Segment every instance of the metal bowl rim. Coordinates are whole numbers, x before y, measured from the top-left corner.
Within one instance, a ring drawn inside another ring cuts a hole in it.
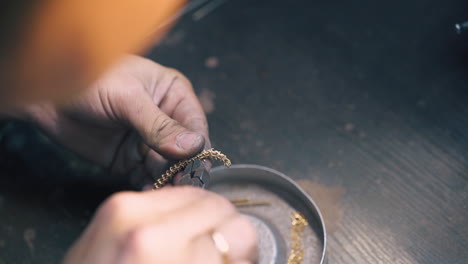
[[[324,264],[326,259],[327,237],[326,229],[324,220],[322,215],[317,205],[307,193],[293,180],[289,177],[282,173],[276,170],[264,166],[253,164],[237,164],[232,166],[228,169],[248,169],[259,170],[267,172],[278,176],[292,185],[312,204],[313,208],[317,214],[320,222],[320,224],[323,230],[323,247],[321,259],[320,264]],[[221,171],[227,168],[223,166],[217,166],[212,169],[211,172]]]

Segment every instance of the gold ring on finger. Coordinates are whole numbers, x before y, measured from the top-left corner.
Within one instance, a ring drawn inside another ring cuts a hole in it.
[[[227,241],[224,236],[220,233],[216,231],[211,234],[211,236],[213,241],[216,248],[220,253],[222,257],[222,263],[225,264],[229,264],[229,245]]]

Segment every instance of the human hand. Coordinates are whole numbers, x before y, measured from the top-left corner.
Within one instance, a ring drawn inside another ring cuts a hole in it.
[[[227,256],[229,264],[253,264],[257,255],[257,238],[256,233],[249,221],[238,213],[230,202],[217,194],[193,187],[167,187],[154,192],[128,192],[116,194],[110,198],[100,207],[91,223],[79,239],[65,256],[64,264],[86,263],[113,264],[151,264],[225,264],[222,254],[218,251],[212,238],[213,231],[222,235],[229,248]]]
[[[26,107],[27,116],[61,144],[116,173],[125,174],[137,171],[154,177],[160,175],[167,159],[180,159],[187,158],[210,146],[207,123],[204,113],[189,81],[180,73],[175,70],[167,68],[141,57],[129,56],[97,82],[84,94],[64,105],[57,105],[48,103]]]

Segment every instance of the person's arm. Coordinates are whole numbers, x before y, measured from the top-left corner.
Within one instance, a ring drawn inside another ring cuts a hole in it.
[[[158,177],[166,159],[183,159],[191,156],[210,145],[206,118],[189,81],[180,73],[143,58],[132,56],[111,71],[81,96],[64,105],[48,103],[32,105],[11,111],[6,114],[32,121],[60,143],[87,158],[118,173],[142,172]],[[171,263],[176,264],[226,264],[212,239],[213,232],[223,237],[229,246],[229,264],[252,264],[256,254],[256,234],[250,223],[238,213],[228,201],[220,196],[203,190],[189,187],[166,187],[161,190],[150,192],[130,192],[115,194],[102,205],[89,226],[65,257],[64,264],[84,263],[117,264]]]

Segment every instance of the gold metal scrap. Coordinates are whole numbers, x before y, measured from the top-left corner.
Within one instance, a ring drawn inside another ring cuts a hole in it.
[[[256,202],[257,201],[251,201],[253,202],[236,203],[233,204],[237,207],[252,206],[268,206],[272,204],[269,202],[264,201],[260,201]]]
[[[231,161],[224,154],[219,151],[213,149],[209,149],[201,152],[192,158],[180,161],[170,167],[154,184],[154,188],[157,189],[161,188],[171,181],[172,178],[179,172],[185,169],[188,164],[196,160],[201,160],[212,159],[221,161],[226,167],[231,167]]]
[[[234,204],[236,203],[249,202],[249,198],[237,198],[235,199],[231,199],[230,202]]]
[[[271,205],[271,203],[267,201],[251,201],[250,199],[246,198],[238,198],[236,199],[229,200],[233,205],[237,207],[252,206],[260,206]]]
[[[299,212],[293,212],[291,216],[292,221],[290,234],[291,240],[291,247],[289,256],[287,264],[302,264],[304,257],[304,250],[302,242],[303,232],[308,223],[305,217]]]

